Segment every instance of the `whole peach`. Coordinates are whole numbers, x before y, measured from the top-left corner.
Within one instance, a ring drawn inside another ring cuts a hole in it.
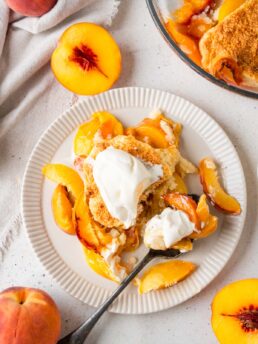
[[[25,16],[40,16],[47,12],[56,4],[57,0],[6,0],[7,5],[14,11],[21,14]]]
[[[59,311],[54,301],[48,294],[43,291],[38,289],[19,287],[13,287],[0,292],[0,344],[12,344],[16,343],[23,344],[56,344],[60,334],[61,324],[61,320]]]

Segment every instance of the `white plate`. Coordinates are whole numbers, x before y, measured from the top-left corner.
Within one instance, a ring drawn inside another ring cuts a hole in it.
[[[162,91],[140,88],[123,88],[112,90],[94,97],[88,98],[68,110],[53,123],[42,136],[30,157],[24,179],[22,202],[24,221],[30,241],[37,255],[44,266],[61,286],[71,295],[92,306],[98,306],[107,298],[116,287],[114,283],[99,276],[87,267],[79,241],[74,237],[67,235],[58,229],[53,219],[51,208],[51,198],[55,185],[42,177],[41,170],[43,165],[50,162],[59,162],[72,165],[72,140],[78,125],[88,119],[93,112],[101,110],[109,111],[119,118],[125,126],[134,125],[150,113],[153,109],[160,108],[169,116],[183,124],[182,149],[184,155],[196,164],[203,157],[208,155],[214,157],[220,165],[224,183],[229,193],[235,196],[241,204],[243,210],[241,216],[220,216],[220,227],[216,234],[206,239],[200,240],[194,244],[194,251],[184,256],[183,259],[195,262],[199,267],[190,277],[177,285],[167,289],[149,293],[140,297],[135,286],[130,286],[111,307],[110,311],[119,313],[136,314],[154,312],[174,306],[188,299],[198,293],[213,280],[216,275],[222,270],[232,254],[239,240],[243,228],[246,211],[246,189],[243,171],[239,158],[232,144],[224,132],[215,121],[200,109],[182,98]],[[200,192],[200,187],[196,177],[190,181],[191,192]]]

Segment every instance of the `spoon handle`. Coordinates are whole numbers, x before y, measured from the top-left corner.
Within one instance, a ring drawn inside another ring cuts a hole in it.
[[[155,256],[150,250],[146,256],[142,259],[131,273],[123,280],[119,286],[113,293],[92,315],[92,316],[77,329],[62,339],[58,341],[58,344],[82,344],[89,334],[91,330],[103,314],[113,302],[121,293],[127,286],[137,275]]]

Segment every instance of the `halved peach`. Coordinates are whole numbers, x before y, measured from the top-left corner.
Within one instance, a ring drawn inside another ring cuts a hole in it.
[[[242,280],[236,281],[224,287],[218,292],[214,298],[211,306],[212,312],[211,322],[213,330],[219,343],[224,344],[229,344],[233,343],[240,344],[258,344],[258,278],[251,278]]]
[[[166,262],[160,263],[150,267],[144,272],[143,276],[139,279],[138,290],[140,294],[146,293],[153,290],[158,290],[164,288],[170,287],[170,286],[174,285],[184,279],[192,273],[196,269],[196,265],[190,262],[177,260],[172,260]]]
[[[69,167],[65,165],[61,164],[47,164],[42,168],[42,172],[44,175],[46,177],[52,181],[62,185],[65,186],[70,194],[74,201],[79,198],[79,197],[84,190],[84,184],[80,176],[76,171]]]
[[[220,22],[224,20],[224,18],[234,11],[243,4],[246,0],[224,0],[222,4],[219,9],[218,17],[218,21]]]
[[[163,197],[165,201],[169,206],[178,210],[184,211],[188,216],[191,222],[192,221],[195,225],[196,229],[200,229],[200,222],[196,212],[197,206],[196,202],[189,196],[184,194],[181,194],[177,192],[170,192],[163,196]]]
[[[102,248],[107,246],[107,244],[111,243],[112,239],[111,235],[105,232],[104,228],[95,221],[92,217],[88,206],[85,200],[85,196],[86,195],[82,194],[78,199],[75,204],[75,212],[77,224],[76,233],[79,239],[84,246],[89,249],[93,250],[98,253],[100,253]]]
[[[183,52],[194,62],[198,65],[201,66],[201,57],[198,46],[194,39],[191,38],[185,34],[179,31],[178,27],[177,27],[176,23],[171,20],[168,20],[167,24],[166,22],[166,27],[169,33],[174,40],[178,45]]]
[[[177,173],[175,173],[174,176],[175,181],[177,185],[175,191],[182,194],[187,194],[188,192],[187,186],[186,185],[182,177]]]
[[[85,256],[86,261],[89,267],[93,270],[98,274],[106,278],[116,282],[117,280],[116,278],[111,271],[108,265],[102,256],[91,249],[89,249],[83,245],[83,249]]]
[[[91,23],[85,23],[81,22],[73,25],[66,29],[59,40],[58,45],[54,51],[51,58],[51,67],[56,78],[66,88],[75,93],[85,95],[92,95],[100,93],[109,89],[119,77],[121,70],[121,54],[118,46],[109,32],[101,26]]]
[[[92,148],[94,143],[94,139],[97,135],[101,138],[105,139],[114,137],[115,136],[123,134],[123,126],[112,114],[105,111],[100,111],[102,112],[97,112],[93,114],[90,120],[80,126],[77,131],[76,135],[74,139],[74,152],[76,155],[87,156],[90,152]]]
[[[225,192],[221,185],[219,181],[218,175],[217,168],[214,162],[211,158],[206,158],[201,161],[199,165],[200,177],[204,192],[210,200],[213,205],[220,210],[227,213],[234,215],[239,215],[241,212],[241,207],[239,203],[236,199]]]
[[[76,225],[75,214],[73,206],[71,201],[69,198],[69,194],[67,190],[63,185],[59,184],[54,191],[52,198],[52,207],[54,218],[57,224],[62,230],[68,234],[75,234],[76,232]]]

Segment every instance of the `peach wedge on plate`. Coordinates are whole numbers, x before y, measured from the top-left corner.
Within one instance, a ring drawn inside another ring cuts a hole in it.
[[[65,232],[69,234],[75,234],[76,225],[75,212],[74,207],[75,203],[83,193],[84,189],[84,184],[81,178],[77,172],[71,168],[65,165],[61,164],[48,164],[43,167],[42,172],[48,179],[54,182],[58,183],[58,185],[54,191],[52,198],[52,208],[55,221],[58,226]]]
[[[165,262],[156,264],[157,265],[152,266],[144,272],[143,276],[139,279],[138,284],[138,290],[140,294],[146,293],[153,290],[157,290],[169,287],[175,284],[184,279],[188,276],[196,269],[196,265],[190,262],[183,261],[177,260],[173,260]]]
[[[204,158],[199,165],[200,179],[203,186],[203,190],[212,203],[217,209],[229,214],[235,215],[239,215],[241,212],[241,208],[239,202],[233,197],[226,193],[226,192],[222,187],[219,181],[218,175],[217,168],[214,162],[211,158]]]
[[[64,32],[59,41],[57,47],[52,54],[51,63],[51,67],[56,78],[66,88],[75,93],[83,95],[92,95],[100,93],[109,89],[119,77],[121,70],[121,54],[118,46],[109,32],[100,26],[92,23],[78,23],[71,26]]]
[[[115,136],[123,134],[123,127],[121,123],[110,113],[105,111],[100,111],[102,112],[97,112],[93,114],[90,120],[82,124],[78,129],[76,135],[74,139],[74,152],[76,155],[87,156],[90,152],[93,146],[96,135],[101,138],[105,139],[114,137]]]

